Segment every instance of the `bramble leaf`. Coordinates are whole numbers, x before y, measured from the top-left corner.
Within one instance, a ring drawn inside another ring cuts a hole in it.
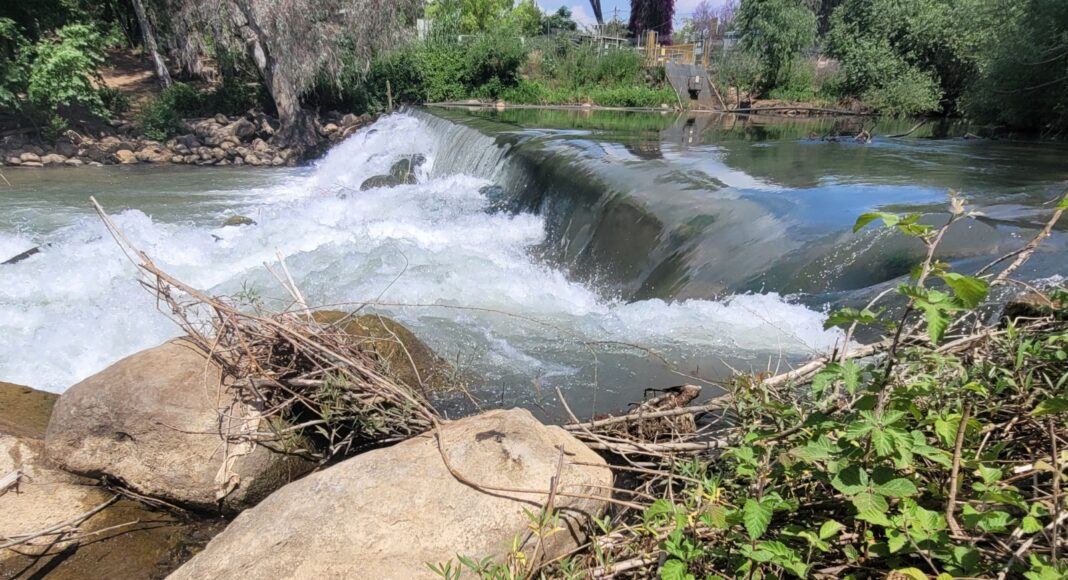
[[[859,216],[856,221],[853,228],[854,233],[858,232],[871,222],[881,219],[887,227],[892,227],[898,224],[902,220],[897,214],[882,212],[869,212]]]
[[[743,508],[743,523],[750,538],[754,540],[762,536],[767,530],[772,518],[773,511],[770,503],[761,502],[751,499],[747,499]]]
[[[985,281],[974,277],[953,273],[946,273],[941,276],[943,280],[953,291],[964,307],[969,309],[977,307],[986,296],[989,290],[989,284]]]
[[[1047,399],[1039,403],[1031,413],[1032,416],[1043,416],[1068,411],[1068,399],[1056,397],[1055,398]]]
[[[660,576],[662,580],[692,580],[695,578],[688,570],[688,565],[680,560],[672,559],[665,562],[660,569]]]

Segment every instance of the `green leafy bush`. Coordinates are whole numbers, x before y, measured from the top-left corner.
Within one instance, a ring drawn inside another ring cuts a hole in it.
[[[153,139],[162,141],[178,133],[184,117],[200,115],[205,109],[206,100],[204,94],[193,87],[183,83],[175,83],[162,91],[160,95],[144,106],[137,119],[138,124],[145,135]]]
[[[94,114],[104,116],[107,111],[96,84],[100,84],[97,68],[104,62],[100,34],[92,26],[81,24],[71,24],[58,30],[55,39],[44,39],[34,47],[35,57],[30,67],[27,97],[36,108],[45,111],[53,111],[59,106],[81,105]]]
[[[99,92],[103,103],[106,110],[113,116],[121,114],[129,110],[130,106],[129,100],[123,92],[117,89],[108,87],[103,87]]]
[[[741,3],[737,16],[737,26],[742,35],[742,48],[759,57],[762,70],[761,81],[762,89],[769,90],[784,83],[792,65],[804,50],[815,47],[817,25],[816,14],[800,0],[748,0]]]

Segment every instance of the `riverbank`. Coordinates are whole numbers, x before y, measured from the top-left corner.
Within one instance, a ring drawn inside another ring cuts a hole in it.
[[[16,132],[0,138],[0,157],[6,167],[30,168],[149,164],[176,164],[196,166],[293,166],[302,161],[307,151],[276,144],[273,138],[279,126],[277,119],[260,112],[251,111],[243,115],[231,116],[217,114],[211,117],[185,119],[179,136],[163,141],[152,140],[139,133],[136,124],[120,123],[115,127],[92,134],[68,130],[52,143]],[[335,144],[374,121],[376,116],[332,113],[316,121],[317,131],[322,140],[320,148]]]

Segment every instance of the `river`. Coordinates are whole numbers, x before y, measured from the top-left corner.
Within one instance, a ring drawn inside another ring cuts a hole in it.
[[[644,389],[728,377],[732,369],[777,370],[834,347],[843,337],[822,327],[829,307],[858,303],[906,275],[921,253],[917,243],[874,228],[854,235],[850,229],[858,214],[875,209],[924,212],[936,224],[949,187],[962,191],[982,216],[951,231],[940,257],[966,272],[1025,242],[1048,216],[1049,205],[1068,181],[1067,149],[1063,145],[966,139],[962,129],[931,124],[906,137],[883,137],[906,131],[913,123],[844,119],[789,119],[596,112],[411,110],[384,118],[328,152],[316,163],[297,169],[202,168],[139,166],[7,171],[10,187],[0,183],[0,260],[41,245],[43,251],[17,264],[0,266],[0,379],[59,392],[126,355],[159,343],[179,332],[136,281],[136,273],[90,208],[88,196],[96,196],[131,240],[171,274],[210,293],[256,297],[269,306],[286,304],[285,295],[264,268],[280,252],[309,303],[342,309],[373,301],[375,310],[398,318],[465,373],[472,391],[488,406],[520,405],[558,417],[554,388],[560,387],[579,412],[608,411],[640,398]],[[1039,281],[1065,274],[1067,238],[1062,228],[1030,263],[1023,276]],[[364,179],[386,173],[399,158],[424,155],[415,184],[359,190]],[[854,134],[874,127],[873,143],[824,139],[831,134]],[[255,226],[221,227],[235,213],[254,218]]]

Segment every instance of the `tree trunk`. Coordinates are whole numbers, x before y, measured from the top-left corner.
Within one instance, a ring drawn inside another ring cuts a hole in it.
[[[151,57],[155,66],[157,75],[161,83],[165,87],[171,86],[172,82],[169,72],[159,50],[151,24],[149,20],[142,0],[132,0],[133,7],[141,29],[144,47]]]
[[[603,28],[604,22],[602,9],[601,4],[601,0],[589,0],[596,20],[599,26]]]
[[[281,127],[276,136],[282,145],[294,148],[302,152],[318,144],[319,136],[310,114],[300,107],[299,93],[294,85],[277,67],[271,55],[270,41],[256,21],[254,13],[246,0],[231,0],[231,6],[236,9],[230,12],[235,26],[244,40],[250,56],[260,72],[277,110]]]

